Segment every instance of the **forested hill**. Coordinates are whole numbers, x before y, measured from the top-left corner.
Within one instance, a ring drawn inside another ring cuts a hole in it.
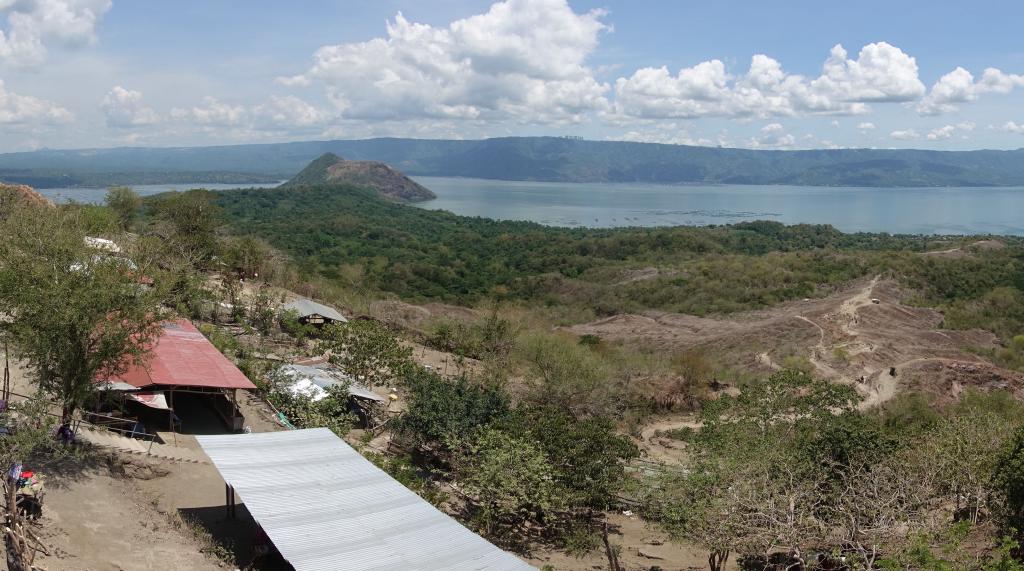
[[[179,182],[199,176],[216,177],[206,182],[251,182],[254,178],[285,179],[292,177],[313,160],[329,151],[354,161],[380,161],[408,175],[472,177],[494,179],[581,182],[616,182],[777,184],[828,186],[1024,186],[1024,149],[1009,151],[940,151],[857,149],[782,151],[734,149],[542,137],[469,140],[379,139],[182,148],[126,148],[87,150],[44,150],[0,155],[0,179],[43,187],[124,183],[134,179],[156,182]]]

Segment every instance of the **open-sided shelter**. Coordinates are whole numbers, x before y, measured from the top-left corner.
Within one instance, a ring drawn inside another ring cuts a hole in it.
[[[210,398],[210,404],[231,430],[240,430],[244,425],[244,420],[237,405],[237,390],[255,390],[255,385],[229,360],[188,320],[180,319],[162,323],[162,330],[144,363],[135,364],[122,374],[100,379],[107,386],[129,385],[147,392],[135,394],[131,399],[154,408],[174,409],[174,394],[179,393],[201,394]],[[166,400],[157,397],[166,394]],[[144,394],[154,395],[140,398]]]
[[[326,428],[230,435],[197,436],[197,440],[225,480],[229,514],[236,493],[285,560],[297,571],[323,571],[343,569],[350,571],[403,570],[416,571],[529,571],[533,567],[475,534],[388,475]]]
[[[348,320],[336,310],[330,307],[308,299],[299,299],[282,305],[282,310],[297,312],[300,323],[316,325],[325,325],[333,323],[347,323]]]

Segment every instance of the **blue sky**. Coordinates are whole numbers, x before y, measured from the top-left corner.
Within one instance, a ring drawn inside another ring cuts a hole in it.
[[[563,0],[288,2],[225,0],[0,0],[0,152],[38,148],[195,145],[382,136],[477,138],[487,136],[565,134],[593,138],[775,149],[849,147],[960,149],[1024,147],[1024,46],[1017,29],[1024,18],[1024,5],[1011,2],[684,2]]]

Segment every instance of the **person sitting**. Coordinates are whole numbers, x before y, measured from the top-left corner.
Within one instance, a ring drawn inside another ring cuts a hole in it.
[[[57,430],[57,436],[61,443],[66,445],[73,444],[75,440],[75,436],[74,432],[71,428],[70,422],[63,422]]]

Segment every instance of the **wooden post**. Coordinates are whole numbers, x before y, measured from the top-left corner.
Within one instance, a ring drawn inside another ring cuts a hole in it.
[[[9,344],[7,339],[5,336],[4,343],[4,353],[5,359],[3,381],[3,393],[2,397],[5,402],[9,401],[11,388],[10,387],[9,355]]]
[[[619,563],[617,555],[610,543],[608,533],[608,523],[603,521],[602,537],[609,563],[609,571],[623,571]]]
[[[176,432],[173,425],[174,409],[173,398],[174,393],[173,389],[169,391],[169,399],[170,401],[169,405],[170,411],[170,416],[169,420],[171,425],[172,438],[175,446],[177,446],[176,436]]]
[[[237,393],[237,389],[231,389],[230,393],[231,395],[230,399],[231,407],[231,429],[234,433],[235,419],[241,417],[240,411],[240,407],[238,406]]]

